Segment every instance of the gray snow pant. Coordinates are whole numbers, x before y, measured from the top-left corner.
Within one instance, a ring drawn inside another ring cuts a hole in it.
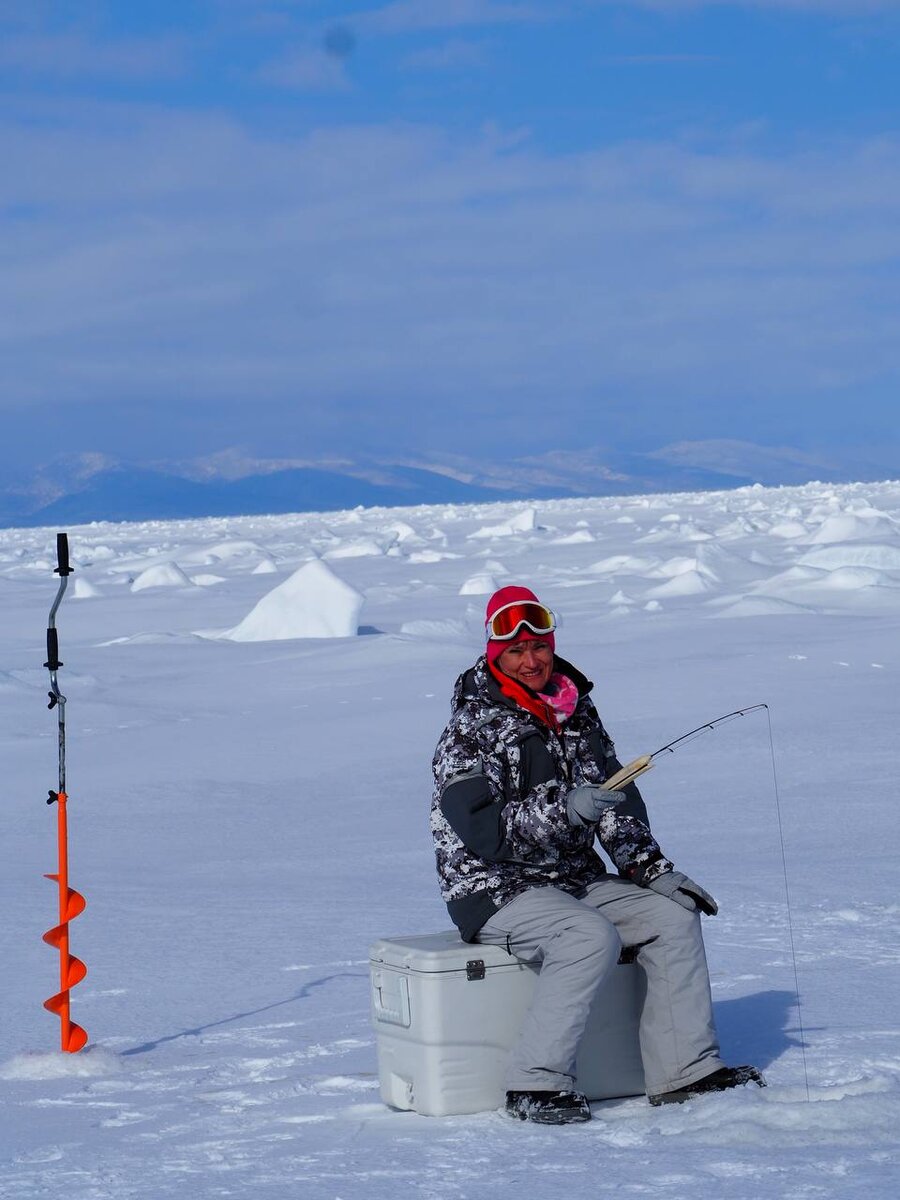
[[[640,1018],[640,1044],[648,1096],[658,1094],[695,1082],[722,1066],[713,1016],[709,979],[699,917],[676,902],[613,874],[594,882],[578,898],[553,887],[530,888],[507,903],[481,927],[476,941],[505,947],[521,960],[541,964],[533,1000],[512,1053],[506,1080],[507,1090],[563,1090],[572,1088],[577,1048],[594,996],[617,962],[622,945],[639,948],[636,961],[646,974],[646,998]]]

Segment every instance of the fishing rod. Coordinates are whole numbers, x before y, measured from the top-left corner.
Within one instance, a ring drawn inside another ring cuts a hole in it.
[[[661,747],[649,755],[642,756],[628,763],[601,785],[604,790],[617,790],[625,787],[652,767],[654,759],[665,753],[675,753],[675,749],[723,724],[758,710],[765,710],[767,717],[775,804],[781,852],[789,942],[794,978],[800,1039],[799,1043],[804,1073],[807,1101],[811,1101],[808,1069],[805,1050],[805,1042],[799,980],[795,947],[791,898],[788,878],[787,861],[770,710],[766,703],[758,703],[726,714],[700,725]]]
[[[47,662],[43,665],[50,671],[49,710],[57,709],[58,727],[58,790],[49,789],[47,804],[57,804],[58,869],[56,873],[44,876],[58,885],[58,924],[43,934],[43,940],[59,952],[60,991],[43,1003],[47,1010],[58,1015],[61,1021],[61,1050],[71,1053],[79,1051],[87,1042],[87,1032],[70,1018],[70,990],[88,974],[85,964],[69,952],[69,923],[86,908],[84,896],[68,885],[68,837],[67,822],[65,697],[59,689],[58,671],[64,664],[60,661],[56,616],[66,590],[71,569],[67,533],[58,533],[57,538],[57,566],[53,572],[61,576],[58,591],[49,613],[47,633]]]
[[[616,790],[626,786],[652,767],[654,759],[667,752],[675,754],[675,748],[686,743],[723,724],[758,710],[768,710],[768,704],[758,703],[723,715],[703,724],[673,740],[650,754],[638,757],[623,767],[601,785],[606,790]]]

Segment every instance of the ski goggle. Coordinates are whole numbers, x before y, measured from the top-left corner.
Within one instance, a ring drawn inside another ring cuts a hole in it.
[[[532,601],[515,601],[498,609],[486,623],[486,635],[489,640],[505,641],[513,639],[519,632],[523,625],[535,635],[549,635],[555,630],[557,623],[554,613],[542,604]]]

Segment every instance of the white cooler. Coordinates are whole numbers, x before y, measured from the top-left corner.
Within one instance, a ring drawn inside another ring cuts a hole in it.
[[[498,947],[464,943],[455,931],[378,940],[370,950],[372,1013],[376,1034],[381,1096],[387,1105],[433,1117],[498,1109],[505,1098],[504,1078],[508,1057],[531,1000],[537,972]],[[644,1094],[644,1080],[638,1040],[638,1019],[643,1000],[643,974],[633,962],[619,962],[593,1004],[576,1063],[576,1087],[593,1100]]]

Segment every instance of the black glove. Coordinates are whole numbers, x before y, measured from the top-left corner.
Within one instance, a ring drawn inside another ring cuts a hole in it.
[[[683,873],[675,870],[670,870],[658,876],[645,887],[667,897],[691,911],[699,910],[710,917],[718,913],[718,905],[712,896]]]

